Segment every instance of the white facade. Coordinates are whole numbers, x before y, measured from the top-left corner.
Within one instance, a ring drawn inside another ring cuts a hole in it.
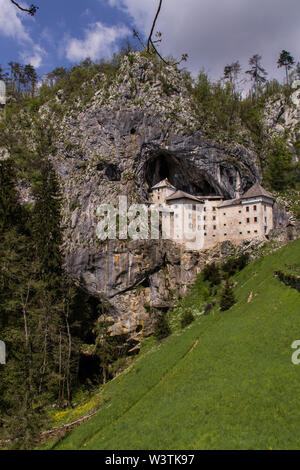
[[[191,250],[199,250],[211,247],[220,242],[228,240],[238,243],[243,240],[257,238],[266,236],[273,227],[273,197],[259,185],[254,185],[242,198],[225,201],[219,196],[194,196],[178,190],[165,179],[152,188],[152,205],[158,208],[161,218],[161,238],[170,239]]]

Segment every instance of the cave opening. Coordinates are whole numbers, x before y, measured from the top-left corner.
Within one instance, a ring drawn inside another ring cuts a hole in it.
[[[219,195],[213,185],[205,175],[201,171],[185,161],[180,156],[176,156],[166,152],[162,152],[153,156],[145,163],[144,172],[144,177],[150,191],[153,186],[168,177],[169,182],[177,189],[181,190],[193,195]]]

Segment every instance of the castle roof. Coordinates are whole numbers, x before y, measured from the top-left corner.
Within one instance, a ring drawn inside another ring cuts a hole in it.
[[[271,199],[275,199],[274,198],[271,193],[270,193],[263,188],[260,184],[256,183],[240,198],[243,199],[247,199],[262,196],[264,196]]]
[[[183,191],[179,190],[177,190],[177,191],[167,198],[166,197],[166,201],[171,201],[181,199],[189,199],[195,201],[196,201],[199,203],[203,203],[203,201],[199,198],[196,196],[191,195]]]
[[[234,199],[223,201],[220,205],[219,203],[218,208],[223,208],[231,206],[238,205],[240,204],[241,200],[239,197],[238,199]]]
[[[171,184],[168,180],[168,178],[165,178],[165,179],[161,181],[152,187],[152,189],[156,189],[165,187],[169,187],[168,188],[176,190],[176,188],[172,185]]]

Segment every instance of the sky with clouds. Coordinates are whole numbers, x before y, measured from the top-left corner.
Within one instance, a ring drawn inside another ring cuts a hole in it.
[[[249,57],[257,53],[263,56],[263,64],[269,73],[269,77],[284,78],[284,72],[277,69],[276,63],[281,49],[287,49],[300,63],[300,0],[164,0],[162,9],[156,29],[163,33],[162,54],[181,58],[181,53],[188,53],[189,59],[185,65],[194,75],[204,68],[212,78],[220,78],[226,64],[239,60],[246,71]],[[60,65],[69,66],[89,56],[94,60],[110,57],[113,53],[118,51],[125,38],[132,38],[132,28],[137,29],[143,37],[147,37],[158,5],[158,0],[36,0],[32,2],[40,7],[34,18],[21,12],[7,0],[0,0],[0,40],[1,48],[0,63],[5,69],[9,61],[17,61],[25,64],[30,63],[36,67],[40,76]],[[21,1],[23,7],[29,4]]]

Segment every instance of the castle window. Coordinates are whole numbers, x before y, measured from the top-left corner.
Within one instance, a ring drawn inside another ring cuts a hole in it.
[[[227,233],[224,233],[224,236],[227,236]]]
[[[204,210],[205,213],[206,211],[206,207],[205,206],[203,210]]]
[[[206,225],[204,225],[203,229],[206,230]]]
[[[216,211],[216,207],[213,207],[213,211]]]
[[[239,209],[239,213],[242,213],[241,209],[240,211]]]
[[[267,225],[267,217],[265,217],[265,222]]]
[[[192,207],[193,211],[196,211],[196,205],[193,205]]]
[[[256,211],[257,211],[257,207],[258,206],[254,205],[253,210]]]
[[[215,221],[216,220],[216,216],[213,216],[213,220]]]
[[[240,232],[240,235],[242,235],[242,232]]]
[[[246,208],[247,213],[248,212],[250,211],[250,207],[248,205]]]
[[[239,222],[240,226],[242,223],[243,222]]]
[[[254,218],[254,222],[258,223],[256,222],[258,222],[258,218],[256,217]]]
[[[252,232],[248,231],[248,235],[249,234]]]
[[[266,205],[264,203],[264,209],[266,212]]]
[[[227,225],[225,222],[224,227]]]
[[[204,216],[203,218],[204,222],[206,220],[206,216]]]
[[[214,225],[213,228],[215,231],[217,229],[216,225]]]
[[[207,233],[204,233],[204,236],[207,236]]]
[[[253,232],[258,233],[258,231],[256,230]]]
[[[247,223],[250,223],[250,218],[247,218]]]

